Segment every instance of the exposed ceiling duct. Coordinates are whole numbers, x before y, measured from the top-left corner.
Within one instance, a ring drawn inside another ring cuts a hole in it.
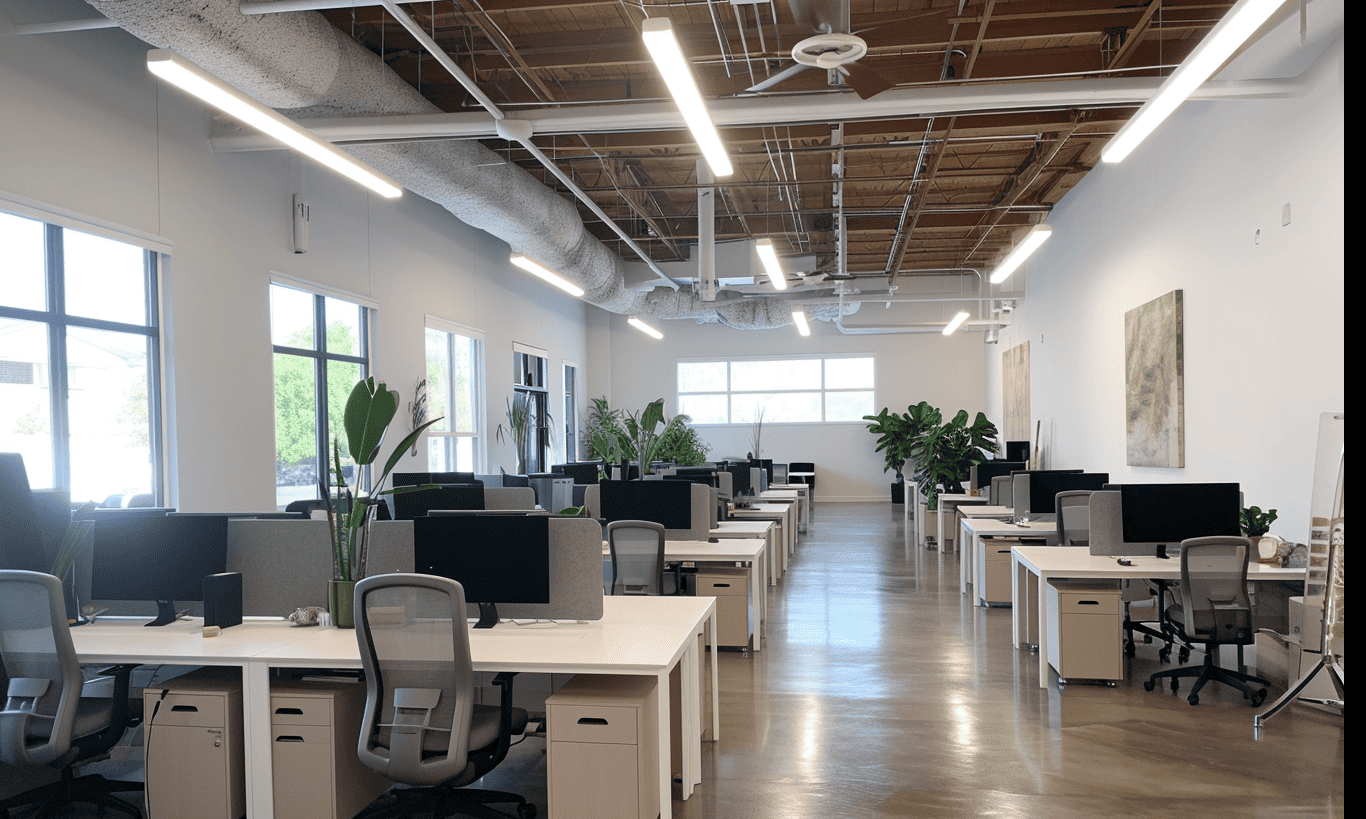
[[[790,302],[780,299],[740,299],[704,302],[687,292],[658,289],[643,294],[626,288],[621,259],[586,230],[574,206],[518,166],[506,162],[476,141],[466,140],[346,147],[349,152],[402,183],[407,189],[444,207],[462,221],[499,238],[584,287],[586,301],[616,313],[720,323],[740,329],[764,329],[792,324]],[[314,12],[250,16],[240,13],[238,0],[202,0],[191,5],[177,0],[86,0],[98,11],[150,45],[174,50],[263,103],[294,118],[437,113],[436,108],[362,45],[338,34],[325,18]],[[809,306],[807,316],[831,321],[839,316],[837,303]]]

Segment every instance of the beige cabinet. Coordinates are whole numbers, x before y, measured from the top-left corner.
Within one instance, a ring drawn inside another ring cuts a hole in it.
[[[1021,543],[1016,539],[987,538],[983,540],[985,556],[985,582],[980,597],[986,605],[1010,606],[1012,602],[1012,548]]]
[[[394,783],[359,762],[357,751],[359,729],[365,701],[365,685],[351,682],[293,681],[274,683],[271,693],[271,723],[274,815],[278,819],[350,819]]]
[[[1124,677],[1122,650],[1122,608],[1119,585],[1115,582],[1053,580],[1049,582],[1047,591],[1048,619],[1048,661],[1058,674],[1061,682],[1077,678],[1105,680],[1118,680]]]
[[[734,567],[705,567],[699,567],[696,579],[696,595],[702,597],[709,596],[716,597],[718,646],[730,646],[749,647],[755,626],[750,617],[748,570]]]
[[[575,676],[546,700],[548,789],[549,812],[552,819],[654,819],[660,810],[656,679],[644,676]]]
[[[144,689],[144,753],[147,811],[150,816],[183,819],[237,819],[245,814],[242,696],[240,674],[237,670],[204,668],[171,680],[161,687]]]

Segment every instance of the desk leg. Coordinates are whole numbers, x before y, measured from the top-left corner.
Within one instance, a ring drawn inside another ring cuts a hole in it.
[[[776,586],[778,581],[778,569],[779,565],[777,531],[777,526],[770,526],[765,532],[766,544],[765,548],[769,585]]]
[[[710,662],[712,709],[711,707],[712,723],[711,741],[719,741],[719,673],[718,616],[714,606],[708,618],[708,627],[710,634],[711,664]],[[700,745],[698,751],[699,775],[700,782]],[[701,693],[699,690],[699,701]]]
[[[659,793],[660,797],[659,819],[671,819],[672,797],[672,731],[670,702],[671,672],[661,672],[657,677],[658,706],[656,715],[657,725]]]
[[[262,662],[247,662],[242,669],[243,700],[246,759],[245,777],[247,814],[250,819],[273,819],[273,784],[272,745],[270,714],[270,679],[269,666]]]
[[[1041,573],[1036,576],[1037,589],[1035,596],[1035,606],[1037,613],[1037,618],[1035,622],[1038,632],[1038,683],[1040,688],[1047,688],[1049,681],[1049,653],[1048,640],[1049,628],[1047,607],[1046,580]]]
[[[758,562],[751,561],[749,567],[749,613],[754,627],[753,638],[753,649],[756,653],[761,650],[761,636],[763,628],[764,604],[766,597],[765,587],[761,585],[763,575],[762,570],[762,555]],[[712,663],[715,664],[715,656]]]

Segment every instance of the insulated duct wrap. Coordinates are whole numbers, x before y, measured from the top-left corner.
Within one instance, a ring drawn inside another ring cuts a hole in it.
[[[660,288],[644,293],[626,289],[622,260],[586,230],[573,203],[475,141],[448,141],[341,147],[391,177],[410,191],[439,204],[463,222],[499,238],[584,287],[586,301],[615,313],[723,324],[740,329],[765,329],[791,324],[791,301],[774,298],[703,302],[686,292]],[[245,93],[293,118],[438,113],[437,109],[365,47],[339,32],[316,11],[244,16],[237,0],[87,0],[90,5],[133,35],[156,47],[172,49]],[[836,303],[804,304],[810,318],[829,320],[839,317]]]

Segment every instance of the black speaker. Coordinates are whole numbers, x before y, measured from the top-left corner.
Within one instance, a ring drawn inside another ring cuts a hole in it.
[[[204,576],[204,625],[225,628],[242,624],[242,574],[234,572],[230,573],[226,572]]]

